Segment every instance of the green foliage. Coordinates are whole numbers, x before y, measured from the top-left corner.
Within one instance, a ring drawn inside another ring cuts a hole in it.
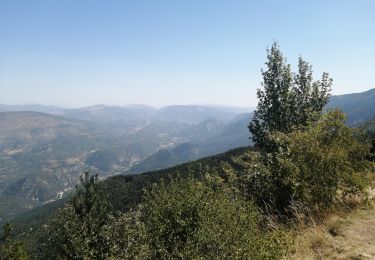
[[[269,138],[269,134],[274,131],[286,133],[290,132],[296,127],[307,126],[310,122],[318,119],[323,108],[327,103],[332,82],[327,73],[323,73],[322,81],[313,81],[312,68],[308,63],[299,57],[298,72],[299,73],[292,75],[291,66],[285,62],[286,60],[275,41],[268,52],[266,65],[267,69],[262,71],[263,80],[262,84],[263,90],[258,89],[257,95],[259,100],[258,105],[251,123],[249,125],[249,129],[252,134],[252,138],[256,145],[261,148],[266,152],[271,152],[277,150],[277,145]]]
[[[343,95],[331,96],[329,102],[326,107],[328,109],[340,109],[346,114],[347,118],[346,124],[353,126],[358,126],[365,123],[367,121],[375,118],[375,88],[369,90],[364,92],[347,94]]]
[[[109,206],[104,198],[104,194],[100,191],[99,187],[100,183],[98,175],[90,176],[87,171],[84,176],[81,176],[80,181],[80,186],[77,186],[76,193],[72,198],[70,203],[74,209],[77,216],[82,219],[93,220],[100,221],[97,223],[94,225],[102,226],[106,220],[108,216]]]
[[[265,226],[263,217],[256,206],[242,197],[235,188],[228,185],[219,175],[215,174],[201,181],[193,177],[174,177],[167,181],[161,181],[145,191],[144,199],[135,209],[120,213],[115,213],[102,215],[99,211],[95,209],[103,197],[97,196],[97,178],[86,176],[77,192],[77,199],[72,199],[70,204],[59,210],[55,218],[45,225],[38,241],[38,252],[33,256],[42,259],[50,258],[55,259],[82,259],[87,258],[102,259],[106,258],[123,259],[136,258],[145,259],[204,258],[228,258],[275,259],[285,255],[287,247],[284,233],[279,229],[270,229]]]
[[[227,164],[239,171],[243,171],[242,162],[235,162],[233,158],[241,157],[249,151],[255,150],[249,146],[232,150],[225,153],[186,163],[167,169],[149,172],[143,174],[127,176],[119,175],[106,179],[100,183],[99,188],[100,192],[105,195],[106,200],[110,203],[112,212],[126,212],[133,208],[136,208],[138,204],[142,202],[143,198],[143,189],[147,188],[154,183],[158,183],[162,178],[168,175],[173,176],[181,175],[186,176],[190,174],[195,174],[199,177],[201,170],[206,168],[213,169],[217,171],[221,171],[222,165]],[[15,225],[14,234],[22,239],[33,240],[37,230],[50,219],[55,217],[54,215],[59,208],[63,208],[67,202],[67,198],[49,203],[23,214],[12,220]]]
[[[356,138],[361,142],[370,144],[371,148],[370,149],[370,153],[367,158],[370,162],[371,161],[375,162],[375,119],[372,119],[362,125],[356,129]]]
[[[3,230],[3,234],[0,241],[0,259],[4,260],[8,260],[15,259],[24,260],[29,259],[29,258],[24,247],[24,246],[23,242],[19,241],[13,241],[9,238],[10,234],[13,229],[12,225],[8,223],[4,225]]]
[[[359,142],[354,138],[353,131],[344,124],[345,120],[345,115],[339,111],[331,111],[323,116],[319,121],[313,124],[304,131],[297,130],[287,134],[278,132],[272,134],[273,141],[278,145],[279,149],[270,160],[271,172],[272,170],[271,181],[277,208],[283,207],[284,208],[293,200],[301,202],[309,206],[330,207],[338,198],[363,192],[366,185],[365,175],[369,165],[365,159],[369,151],[369,146]]]
[[[264,158],[261,154],[256,152],[246,153],[243,156],[235,158],[236,162],[244,167],[241,170],[237,175],[236,181],[236,185],[245,197],[254,201],[259,207],[264,208],[269,208],[272,204],[272,207],[275,203],[275,183],[273,183],[273,177],[272,173],[270,169],[264,162]]]
[[[270,206],[273,210],[285,213],[292,202],[297,201],[309,206],[329,207],[338,197],[363,192],[365,185],[364,173],[367,166],[365,159],[370,148],[355,140],[353,131],[344,124],[345,116],[340,111],[330,112],[322,117],[321,113],[328,100],[332,82],[327,73],[323,73],[321,81],[313,81],[312,66],[299,57],[298,73],[292,74],[290,67],[280,50],[278,45],[274,43],[268,53],[266,65],[267,69],[262,71],[263,79],[263,90],[258,90],[259,102],[252,121],[249,126],[254,142],[262,149],[263,163],[259,160],[248,167],[247,171],[239,180],[247,196],[254,196],[256,203]]]
[[[263,215],[259,211],[257,206],[284,213],[292,201],[296,200],[310,207],[317,205],[326,207],[341,196],[360,193],[365,185],[362,172],[366,170],[365,156],[368,148],[354,138],[351,129],[345,126],[343,115],[333,111],[309,126],[289,133],[274,132],[270,135],[279,149],[267,157],[249,148],[243,148],[168,169],[135,176],[117,176],[100,183],[97,178],[86,179],[85,184],[77,192],[77,198],[73,199],[70,205],[61,210],[45,228],[39,240],[39,247],[49,254],[39,255],[40,258],[53,257],[81,258],[85,257],[106,258],[224,258],[275,258],[284,255],[288,240],[280,229],[272,230],[265,228]],[[97,252],[88,246],[95,237],[103,246],[99,246],[101,253]],[[108,208],[102,198],[111,202],[112,212],[102,215],[100,208]],[[87,232],[89,222],[102,224],[92,224],[95,236],[89,236]],[[98,220],[97,216],[104,216],[105,221]],[[162,181],[165,176],[171,176],[171,179]],[[210,172],[209,178],[204,177],[206,172]],[[60,252],[71,252],[70,256]],[[144,188],[147,196],[142,197]]]
[[[322,111],[324,106],[328,103],[329,97],[329,93],[331,89],[332,81],[328,73],[323,73],[321,81],[314,81],[313,78],[312,66],[300,57],[298,64],[298,73],[294,75],[293,87],[290,94],[292,101],[291,105],[292,107],[291,116],[294,118],[291,120],[291,127],[296,126],[307,126],[310,122],[318,120]]]
[[[141,219],[141,212],[138,210],[132,210],[115,216],[111,216],[106,226],[104,226],[103,232],[104,236],[108,239],[109,251],[110,258],[117,259],[145,259],[150,257],[150,253],[149,248],[147,241],[147,233],[145,229],[145,226]]]
[[[202,169],[216,170],[220,175],[224,174],[222,164],[228,164],[237,171],[243,170],[242,162],[237,162],[233,161],[233,158],[240,157],[245,153],[246,153],[255,149],[251,147],[243,147],[228,151],[228,152],[205,158],[162,170],[147,172],[143,174],[126,176],[120,175],[109,178],[103,181],[100,188],[110,202],[113,210],[124,212],[136,207],[140,203],[143,201],[143,190],[148,188],[155,183],[158,183],[167,176],[176,177],[180,175],[182,177],[192,175],[198,178],[202,175]]]
[[[151,258],[173,259],[178,258],[185,258],[204,259],[208,258],[263,259],[273,259],[280,258],[285,252],[285,246],[282,242],[283,238],[282,232],[268,230],[260,228],[261,216],[256,206],[245,200],[238,194],[231,192],[227,189],[214,185],[215,189],[206,183],[189,178],[185,179],[173,179],[168,185],[162,182],[146,193],[146,197],[141,209],[141,217],[144,224],[147,239],[146,243]]]
[[[59,258],[78,259],[89,258],[102,259],[108,257],[109,248],[108,244],[108,240],[103,234],[103,229],[109,219],[109,207],[103,195],[99,189],[99,180],[97,175],[91,176],[85,172],[85,176],[81,178],[81,185],[77,187],[77,192],[68,205],[58,211],[56,216],[45,225],[43,231],[39,236],[38,242],[37,257],[42,258]]]

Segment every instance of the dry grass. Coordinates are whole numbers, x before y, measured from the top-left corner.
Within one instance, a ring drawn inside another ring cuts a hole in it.
[[[310,217],[310,223],[302,222],[296,223],[295,239],[288,259],[375,259],[375,191],[374,187],[375,181],[375,173],[370,177],[371,183],[371,187],[368,191],[369,199],[363,200],[356,198],[352,198],[351,201],[347,201],[328,215],[323,213],[323,217],[317,221]]]

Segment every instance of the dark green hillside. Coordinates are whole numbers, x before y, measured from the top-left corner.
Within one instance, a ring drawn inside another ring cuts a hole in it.
[[[246,157],[248,152],[255,149],[251,147],[244,147],[242,148],[237,148],[221,154],[186,163],[163,170],[153,171],[147,172],[139,175],[123,176],[116,176],[106,179],[103,183],[105,191],[113,205],[114,209],[123,211],[135,206],[141,200],[143,189],[147,187],[151,184],[159,181],[163,178],[168,178],[168,176],[186,175],[191,174],[198,176],[204,173],[208,168],[223,171],[225,165],[237,170],[239,170],[243,167],[239,162],[239,158]]]
[[[30,210],[35,207],[39,206],[40,204],[39,202],[34,200],[25,198],[21,198],[17,196],[7,195],[2,195],[4,194],[0,195],[0,226],[5,221],[5,217],[8,218],[13,218],[19,215],[24,212],[26,212]]]
[[[372,89],[365,92],[342,95],[332,96],[326,108],[338,108],[342,110],[347,116],[347,124],[352,125],[357,125],[369,120],[375,117],[375,89]]]
[[[70,197],[68,196],[63,198],[35,208],[26,212],[22,214],[19,214],[14,218],[7,222],[13,223],[15,229],[13,235],[22,239],[27,240],[34,236],[43,223],[46,223],[47,221],[58,209],[63,207]],[[1,224],[5,223],[0,223]]]
[[[174,167],[162,170],[148,172],[137,175],[120,175],[109,178],[103,181],[102,188],[111,204],[114,211],[125,211],[137,205],[142,200],[143,189],[148,187],[153,183],[159,182],[162,178],[166,179],[170,176],[185,175],[191,174],[198,175],[203,174],[207,168],[223,171],[224,165],[232,167],[234,169],[241,169],[242,167],[239,158],[246,157],[246,152],[254,150],[250,147],[245,147],[232,150],[225,153],[182,164]],[[16,226],[15,234],[24,238],[34,233],[29,230],[34,230],[43,223],[55,210],[63,205],[68,200],[65,198],[36,208],[19,216],[9,221]]]

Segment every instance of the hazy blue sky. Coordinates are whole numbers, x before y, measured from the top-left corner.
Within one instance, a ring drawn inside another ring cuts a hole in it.
[[[49,0],[0,0],[0,103],[13,104],[18,103],[36,103],[74,107],[101,103],[122,105],[132,103],[140,103],[158,106],[169,104],[186,104],[203,103],[251,106],[256,104],[256,92],[261,80],[260,70],[264,65],[267,47],[276,38],[289,62],[294,65],[299,55],[311,62],[318,78],[323,71],[329,72],[334,79],[333,94],[339,94],[363,91],[375,87],[375,0],[272,1],[262,0],[255,1],[225,0],[148,0],[117,1]]]

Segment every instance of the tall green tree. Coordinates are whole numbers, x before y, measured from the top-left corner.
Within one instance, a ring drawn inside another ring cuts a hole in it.
[[[0,239],[0,259],[5,260],[17,259],[20,260],[25,260],[29,259],[29,257],[26,252],[23,242],[19,241],[15,241],[10,239],[10,235],[12,230],[13,230],[13,226],[12,225],[8,223],[3,226],[3,234]]]
[[[313,75],[312,66],[301,57],[300,56],[298,64],[298,72],[294,76],[293,87],[291,90],[292,102],[291,106],[292,108],[291,115],[293,116],[290,121],[291,126],[302,126],[306,127],[310,122],[318,120],[323,109],[329,100],[329,94],[333,80],[330,78],[328,73],[323,73],[321,81],[313,81]]]
[[[109,251],[109,242],[107,238],[104,234],[104,229],[110,218],[109,211],[109,206],[104,196],[100,190],[100,182],[97,175],[91,176],[87,172],[81,178],[81,182],[76,189],[76,193],[72,198],[69,204],[57,212],[56,216],[44,227],[44,231],[40,234],[38,244],[37,257],[45,259],[82,259],[86,258],[95,259],[104,259],[108,257]]]
[[[324,107],[328,101],[332,81],[329,77],[328,73],[323,73],[321,81],[314,81],[313,77],[312,68],[308,63],[299,57],[298,73],[293,74],[291,68],[276,42],[274,42],[271,48],[267,50],[267,56],[266,69],[262,71],[263,80],[262,85],[262,89],[258,89],[257,94],[259,101],[251,123],[248,126],[256,145],[266,152],[271,152],[277,150],[276,144],[269,138],[269,134],[274,131],[286,133],[290,132],[295,128],[307,126],[309,123],[318,119]]]

